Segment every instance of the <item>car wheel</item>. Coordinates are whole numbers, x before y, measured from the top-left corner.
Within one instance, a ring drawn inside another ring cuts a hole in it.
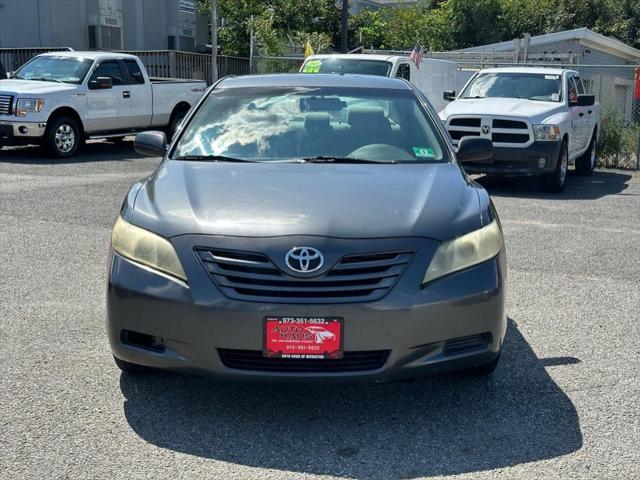
[[[74,156],[81,142],[80,130],[77,123],[72,117],[61,116],[52,120],[48,126],[45,135],[45,142],[46,146],[55,156],[63,158]]]
[[[143,374],[149,371],[149,367],[145,367],[145,366],[132,363],[125,361],[113,356],[115,362],[117,366],[122,372],[133,375]]]
[[[181,122],[183,121],[187,114],[187,110],[179,110],[172,115],[171,119],[166,131],[167,141],[170,142],[173,140],[175,134],[179,127]]]
[[[590,143],[589,147],[585,153],[580,157],[576,161],[576,171],[579,175],[588,176],[592,175],[595,168],[597,162],[596,141],[595,134]]]
[[[542,186],[545,191],[556,193],[560,193],[564,190],[568,169],[568,150],[567,143],[563,141],[559,154],[555,170],[551,174],[545,175],[542,179]]]
[[[497,366],[500,359],[500,353],[492,360],[488,363],[477,365],[468,370],[468,373],[478,376],[486,376],[492,374],[495,370]]]

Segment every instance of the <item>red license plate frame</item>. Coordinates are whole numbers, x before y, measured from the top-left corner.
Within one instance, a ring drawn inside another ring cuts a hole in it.
[[[343,355],[343,317],[321,317],[311,316],[307,317],[293,316],[266,316],[263,322],[263,357],[272,358],[321,360],[326,359],[341,359]]]

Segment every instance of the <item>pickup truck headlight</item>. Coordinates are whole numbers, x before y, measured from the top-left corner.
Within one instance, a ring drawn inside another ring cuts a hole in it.
[[[31,112],[40,112],[44,106],[44,99],[40,98],[19,98],[17,102],[16,111],[16,116],[24,116]]]
[[[423,285],[436,279],[481,263],[494,257],[499,253],[503,243],[502,234],[496,219],[480,229],[441,244],[438,248],[427,270],[422,283]]]
[[[560,138],[560,129],[558,125],[533,125],[534,136],[536,141],[558,141]]]
[[[167,240],[155,234],[127,222],[120,216],[113,227],[112,236],[112,247],[119,254],[129,259],[186,281],[186,276],[172,244]]]

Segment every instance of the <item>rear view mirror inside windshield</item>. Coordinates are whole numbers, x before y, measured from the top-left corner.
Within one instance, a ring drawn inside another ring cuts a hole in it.
[[[333,112],[340,111],[347,107],[347,103],[336,97],[309,97],[300,99],[300,110],[303,112]]]

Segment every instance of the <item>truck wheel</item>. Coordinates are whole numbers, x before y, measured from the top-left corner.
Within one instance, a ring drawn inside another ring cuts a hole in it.
[[[76,152],[81,142],[80,131],[77,123],[73,118],[65,116],[60,116],[50,121],[45,134],[45,145],[54,155],[61,158],[65,158],[73,156]]]
[[[179,110],[174,112],[171,117],[170,122],[166,130],[167,141],[171,142],[180,124],[186,116],[188,110]]]
[[[149,368],[142,365],[135,364],[125,361],[113,356],[113,358],[117,366],[122,372],[133,375],[142,374],[148,372]]]
[[[568,150],[567,143],[563,141],[559,154],[555,171],[542,177],[542,186],[544,191],[556,193],[561,193],[564,189],[566,182],[568,167]]]
[[[588,176],[592,175],[597,162],[596,141],[595,134],[590,141],[589,147],[585,153],[576,160],[576,172],[580,175],[584,176]]]

